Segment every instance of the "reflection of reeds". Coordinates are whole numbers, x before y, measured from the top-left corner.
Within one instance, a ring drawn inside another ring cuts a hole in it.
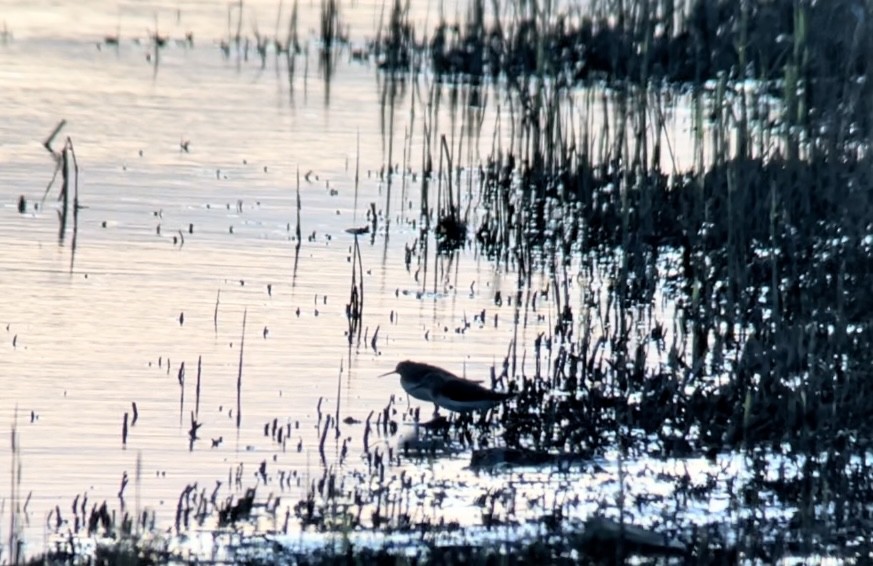
[[[348,322],[348,338],[350,347],[356,340],[359,344],[362,332],[362,321],[364,302],[363,270],[359,240],[357,232],[354,235],[354,243],[351,255],[352,265],[352,275],[350,297],[349,302],[346,306],[346,314]]]
[[[301,51],[298,38],[297,19],[298,21],[298,7],[297,0],[295,0],[289,20],[287,33],[285,53],[289,85],[289,90],[293,95],[294,87],[294,81],[296,56]]]
[[[320,28],[320,34],[322,49],[325,53],[330,53],[332,50],[340,32],[340,20],[339,9],[337,0],[322,0],[321,5]]]
[[[261,63],[260,64],[262,70],[266,67],[267,52],[267,48],[270,42],[270,38],[264,35],[261,35],[256,28],[254,31],[255,41],[255,48]]]
[[[242,37],[241,35],[243,15],[243,0],[238,0],[237,7],[236,5],[237,12],[236,31],[232,38],[228,39],[232,39],[236,46],[237,51],[239,54]],[[228,33],[230,30],[233,4],[229,4],[228,9]]]
[[[0,29],[0,45],[6,45],[12,38],[12,32],[8,28],[8,24],[4,19],[2,31]]]
[[[441,138],[440,169],[438,187],[439,212],[437,225],[435,231],[438,249],[442,253],[450,252],[461,248],[465,243],[467,230],[465,221],[461,216],[460,210],[461,196],[460,186],[458,184],[456,196],[453,186],[453,177],[454,171],[452,157],[444,134]],[[444,192],[442,187],[443,171],[443,157],[446,163],[445,176],[447,183],[447,187]]]
[[[338,0],[321,0],[321,24],[320,29],[321,45],[319,63],[325,83],[325,103],[329,102],[331,81],[334,72],[336,55],[335,50],[336,44],[343,40]]]
[[[414,40],[414,31],[409,21],[409,2],[401,5],[401,0],[395,0],[392,7],[387,32],[383,38],[381,20],[376,42],[378,64],[380,68],[390,72],[399,71],[407,71],[413,69],[414,52],[416,48]]]

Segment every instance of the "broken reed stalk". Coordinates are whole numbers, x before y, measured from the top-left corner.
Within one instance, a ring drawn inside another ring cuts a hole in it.
[[[54,139],[61,130],[66,124],[66,120],[62,119],[56,126],[55,128],[42,144],[50,153],[54,155],[55,153],[51,146]]]
[[[240,344],[240,350],[237,385],[237,397],[236,426],[238,430],[241,425],[241,399],[242,377],[244,346],[245,331],[247,315],[247,307],[244,311],[244,315],[242,325],[242,334]]]
[[[47,185],[42,198],[43,204],[60,171],[62,180],[59,198],[62,202],[58,239],[59,245],[63,245],[70,211],[70,177],[72,171],[72,239],[71,248],[70,271],[72,273],[74,266],[75,255],[77,246],[78,224],[78,212],[80,208],[78,200],[78,165],[72,141],[68,135],[62,149],[58,152],[53,149],[51,144],[65,125],[67,120],[61,120],[45,141],[43,145],[55,161],[55,167],[52,177]]]

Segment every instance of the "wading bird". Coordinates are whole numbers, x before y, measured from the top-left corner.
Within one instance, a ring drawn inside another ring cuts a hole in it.
[[[461,378],[450,372],[439,367],[407,360],[398,363],[395,369],[382,375],[399,374],[401,385],[407,394],[417,399],[434,403],[436,407],[441,407],[453,412],[466,412],[490,409],[510,398],[513,394],[494,391],[481,386],[477,382]]]

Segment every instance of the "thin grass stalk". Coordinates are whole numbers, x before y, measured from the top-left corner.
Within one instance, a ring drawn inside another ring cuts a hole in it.
[[[73,203],[72,208],[73,220],[70,265],[70,273],[72,274],[74,266],[75,257],[77,249],[78,233],[78,215],[80,208],[79,204],[78,185],[79,168],[71,139],[68,136],[66,144],[70,154],[74,172],[73,183]]]
[[[214,314],[213,318],[214,328],[215,337],[217,338],[218,332],[218,316],[220,301],[220,289],[217,290],[216,300],[214,308]]]
[[[236,391],[237,392],[236,415],[236,428],[239,430],[241,426],[241,399],[243,367],[243,362],[244,346],[247,312],[247,307],[244,311],[244,315],[242,323],[242,328],[240,344],[240,350]]]
[[[357,222],[357,213],[359,190],[360,160],[360,130],[358,129],[356,136],[355,170],[354,185],[353,217],[354,221]]]
[[[137,539],[139,539],[141,526],[144,527],[144,521],[140,521],[141,513],[141,494],[142,472],[142,454],[140,449],[137,452],[135,472],[135,512],[136,520],[134,521],[135,525],[135,535]]]
[[[296,238],[294,254],[294,260],[292,270],[292,289],[296,287],[296,279],[299,261],[300,251],[302,244],[301,219],[301,214],[300,181],[299,165],[296,171],[296,223],[295,234]]]
[[[195,393],[195,419],[199,419],[199,410],[200,398],[201,384],[202,362],[202,356],[198,356],[197,373]]]
[[[10,523],[8,541],[8,547],[10,555],[10,563],[19,565],[21,558],[20,522],[20,487],[21,479],[20,440],[17,429],[17,406],[13,415],[13,421],[10,440],[11,460],[10,485]]]
[[[397,82],[392,71],[392,74],[388,80],[389,97],[388,106],[388,155],[386,188],[385,211],[386,232],[390,225],[391,215],[390,216],[391,194],[393,175],[393,160],[394,130],[396,95]]]
[[[409,126],[404,126],[404,141],[402,151],[401,174],[400,181],[401,179],[400,210],[400,217],[402,220],[405,216],[405,206],[407,191],[407,183],[409,167],[408,162],[409,154],[411,146],[411,136],[410,129],[412,122]],[[412,104],[414,107],[414,96],[409,97],[413,100]]]
[[[443,167],[443,152],[440,150],[437,178],[437,222],[440,221],[443,198],[443,193],[442,186],[444,170]],[[438,283],[439,249],[436,245],[434,254],[433,277],[433,287],[432,291],[435,295],[437,293]],[[429,240],[430,230],[423,236]]]
[[[62,202],[62,207],[60,213],[60,219],[58,239],[59,245],[63,245],[65,238],[66,228],[69,212],[69,159],[69,155],[65,146],[61,153],[61,167],[62,183],[59,198]]]
[[[178,371],[177,378],[180,388],[180,412],[179,421],[180,427],[183,423],[184,409],[185,377],[185,362],[183,361],[180,366]]]
[[[338,373],[337,386],[337,396],[335,416],[335,420],[336,424],[335,429],[335,438],[339,439],[341,435],[340,426],[341,419],[340,421],[341,395],[342,391],[341,389],[342,381],[343,365],[343,361],[341,360],[340,369]]]
[[[296,221],[295,234],[297,241],[298,249],[302,240],[301,216],[302,204],[301,206],[300,187],[300,180],[299,165],[296,172]]]

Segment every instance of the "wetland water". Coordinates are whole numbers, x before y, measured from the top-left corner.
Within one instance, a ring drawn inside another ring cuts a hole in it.
[[[0,283],[0,425],[19,434],[15,451],[6,433],[0,446],[0,471],[20,466],[19,499],[28,499],[19,526],[27,555],[42,551],[60,514],[72,531],[74,497],[121,506],[120,488],[128,511],[152,511],[159,530],[173,526],[181,491],[195,482],[209,494],[221,480],[221,499],[259,484],[259,496],[282,496],[274,512],[280,524],[319,479],[334,474],[348,491],[372,481],[364,451],[366,420],[386,408],[401,427],[396,434],[371,434],[369,443],[394,454],[384,482],[411,522],[454,522],[471,528],[471,540],[488,540],[495,532],[475,530],[499,517],[504,525],[526,525],[536,536],[538,519],[559,509],[564,518],[581,520],[598,510],[614,517],[620,491],[635,501],[633,519],[642,524],[676,513],[691,522],[729,511],[729,494],[719,493],[704,502],[681,502],[664,475],[687,474],[692,483],[742,474],[742,459],[631,460],[610,449],[570,471],[549,467],[482,475],[469,470],[470,446],[438,457],[404,457],[397,446],[414,421],[396,376],[376,378],[404,359],[427,361],[487,382],[510,358],[513,369],[499,387],[535,370],[534,342],[551,333],[558,315],[551,274],[532,275],[529,287],[540,292],[540,302],[517,304],[518,274],[467,247],[450,257],[408,257],[419,241],[420,176],[396,174],[388,187],[385,166],[402,163],[407,146],[412,172],[420,165],[421,143],[405,139],[422,128],[409,110],[418,82],[408,80],[389,121],[384,106],[385,83],[373,63],[354,61],[343,50],[329,83],[319,67],[316,44],[319,5],[300,4],[300,32],[307,54],[298,55],[293,83],[272,57],[262,69],[255,53],[223,55],[218,42],[226,36],[228,9],[224,3],[183,1],[168,5],[34,2],[27,5],[3,1],[0,10],[9,34],[0,45]],[[41,143],[61,119],[68,121],[55,145],[70,135],[80,170],[77,250],[71,271],[71,242],[58,246],[57,188],[41,203],[55,164]],[[346,308],[350,292],[354,238],[345,229],[373,225],[376,231],[360,236],[364,299],[362,338],[349,348]],[[573,308],[606,300],[611,278],[594,267],[568,279]],[[341,9],[353,45],[374,36],[383,6],[359,2]],[[468,162],[478,166],[493,142],[495,94],[491,105],[475,113],[480,121]],[[276,2],[246,2],[243,34],[274,29]],[[671,323],[675,307],[659,291],[639,319],[664,321],[667,342],[686,339]],[[676,160],[690,160],[680,140],[689,130],[687,114],[680,112],[670,121]],[[446,103],[436,118],[442,132],[461,131]],[[171,39],[156,57],[147,35],[156,26]],[[436,12],[414,4],[411,20],[435,22]],[[651,347],[645,364],[667,364],[667,353]],[[264,430],[275,421],[286,432],[284,446]],[[241,359],[241,423],[237,428],[237,384]],[[474,445],[500,444],[486,433]],[[0,525],[10,527],[9,498]],[[195,410],[198,440],[188,435]],[[298,174],[301,242],[297,241]],[[118,46],[103,42],[112,33],[119,34]],[[16,207],[21,194],[28,200],[23,214]],[[301,529],[292,516],[289,538]],[[522,536],[508,526],[502,537]],[[413,400],[426,416],[431,407]],[[445,6],[450,15],[466,8]]]

